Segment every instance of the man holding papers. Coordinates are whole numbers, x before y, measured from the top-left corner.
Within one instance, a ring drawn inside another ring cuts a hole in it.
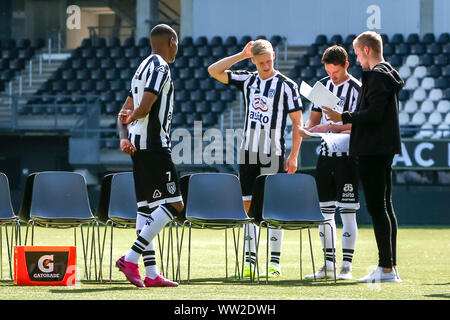
[[[358,196],[358,183],[356,171],[356,164],[354,158],[349,156],[349,144],[351,124],[344,124],[340,121],[332,121],[322,110],[323,106],[332,107],[340,112],[347,111],[354,112],[361,85],[359,81],[347,72],[349,64],[347,53],[343,47],[335,45],[326,49],[322,57],[322,62],[329,76],[322,79],[311,89],[306,84],[302,84],[300,92],[314,103],[310,116],[301,133],[302,137],[318,136],[322,138],[315,176],[318,190],[320,204],[322,213],[326,219],[330,219],[334,231],[332,235],[330,228],[319,227],[319,232],[323,248],[326,253],[326,260],[324,266],[317,271],[314,278],[334,277],[334,264],[335,258],[334,253],[336,240],[334,215],[337,207],[343,223],[342,241],[343,260],[338,279],[347,280],[352,279],[352,260],[357,237],[356,211],[359,207]],[[315,275],[310,275],[306,277],[312,279]],[[325,233],[326,244],[324,240]]]
[[[367,207],[372,219],[378,250],[379,261],[376,269],[364,278],[357,280],[361,282],[401,282],[397,268],[396,255],[397,231],[397,221],[392,204],[392,164],[394,155],[401,153],[401,145],[398,115],[398,94],[405,83],[399,74],[383,57],[383,45],[381,36],[377,33],[372,31],[366,31],[354,39],[353,45],[357,58],[363,69],[362,76],[362,86],[359,100],[355,111],[346,111],[342,112],[328,108],[324,111],[333,121],[342,121],[346,124],[352,124],[350,144],[350,153],[358,157],[358,170],[366,201]]]

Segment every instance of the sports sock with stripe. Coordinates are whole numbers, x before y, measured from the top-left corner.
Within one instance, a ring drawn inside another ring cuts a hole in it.
[[[156,208],[151,214],[147,220],[136,240],[130,250],[126,253],[125,258],[126,261],[131,262],[137,264],[140,256],[142,255],[146,248],[155,237],[160,231],[173,217],[173,209],[168,205],[163,204]]]
[[[254,264],[256,259],[256,243],[258,239],[259,231],[259,226],[253,223],[249,223],[251,224],[245,224],[244,227],[244,236],[245,234],[244,240],[245,238],[244,245],[245,249],[246,263],[249,263]],[[249,252],[249,241],[250,243],[250,255]]]
[[[343,264],[351,264],[353,257],[356,244],[357,236],[358,233],[356,217],[356,210],[354,209],[343,208],[339,208],[340,216],[343,224],[342,239],[343,260]]]
[[[155,245],[155,239],[153,239],[145,249],[142,253],[142,256],[144,264],[146,276],[152,279],[156,278],[159,274],[159,270],[156,262]],[[147,220],[153,210],[147,206],[145,207],[139,207],[138,209],[136,223],[136,230],[138,236]]]
[[[334,231],[332,233],[329,225],[323,226],[325,225],[319,225],[319,234],[321,239],[322,247],[325,253],[327,269],[333,269],[333,261],[335,260],[335,256],[333,253],[335,249],[332,244],[336,245],[336,226],[334,217],[336,206],[329,206],[327,207],[321,207],[322,214],[326,220],[330,219],[329,223]],[[324,242],[324,234],[326,239],[326,245]]]
[[[269,238],[270,242],[271,258],[270,263],[275,264],[273,265],[279,266],[281,253],[284,230],[282,229],[269,229]]]

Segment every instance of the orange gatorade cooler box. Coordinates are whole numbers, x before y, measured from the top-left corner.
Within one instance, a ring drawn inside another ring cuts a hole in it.
[[[14,282],[18,285],[47,286],[64,286],[75,285],[76,273],[76,246],[16,246],[14,249]]]

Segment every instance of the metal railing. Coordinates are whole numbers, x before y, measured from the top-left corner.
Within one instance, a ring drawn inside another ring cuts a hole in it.
[[[0,98],[9,100],[9,105],[6,106],[7,110],[3,109],[4,113],[9,111],[10,118],[8,124],[2,123],[2,129],[8,129],[12,131],[38,130],[49,131],[66,131],[69,133],[74,130],[82,131],[86,137],[90,129],[97,129],[100,125],[101,106],[97,96],[93,95],[38,95],[35,94],[31,95],[11,95],[7,96],[3,95]],[[86,102],[74,103],[69,102],[72,99],[85,99]]]

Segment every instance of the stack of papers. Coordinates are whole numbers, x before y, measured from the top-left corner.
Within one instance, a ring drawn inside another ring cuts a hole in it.
[[[302,81],[300,88],[300,94],[306,98],[314,104],[319,107],[325,106],[326,107],[333,108],[341,99],[335,95],[330,91],[320,82],[315,83],[314,87],[309,86],[306,82]]]
[[[330,152],[348,152],[349,150],[350,134],[332,133],[313,133],[306,130],[300,126],[299,127],[300,129],[308,135],[314,137],[321,137],[327,144]]]

